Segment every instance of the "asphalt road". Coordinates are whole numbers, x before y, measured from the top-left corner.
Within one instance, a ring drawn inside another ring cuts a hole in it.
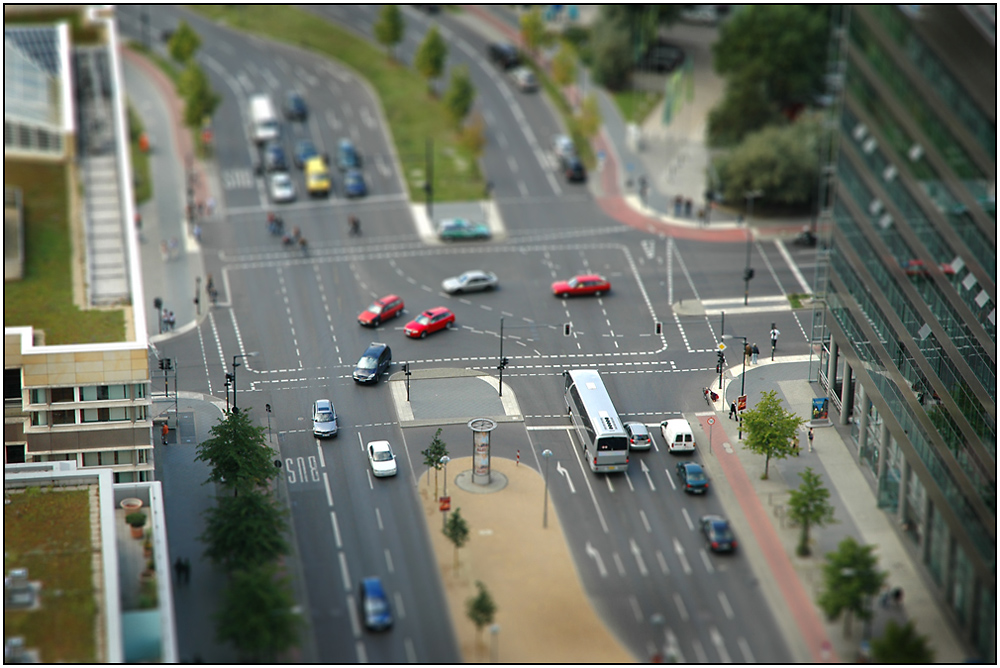
[[[772,241],[757,241],[748,248],[757,271],[750,294],[765,306],[741,308],[747,245],[679,241],[623,227],[601,215],[585,186],[569,186],[555,173],[548,144],[559,125],[541,96],[521,94],[485,60],[484,40],[445,12],[433,20],[406,8],[407,37],[397,54],[409,61],[429,21],[439,20],[450,46],[449,63],[468,65],[490,132],[484,163],[507,234],[505,242],[443,244],[422,240],[414,224],[376,101],[348,70],[296,50],[228,31],[174,7],[151,12],[152,35],[184,16],[203,37],[199,56],[223,101],[215,117],[216,158],[224,193],[225,223],[206,225],[203,236],[209,271],[221,278],[220,304],[197,329],[163,346],[179,362],[184,389],[220,394],[234,355],[250,354],[237,370],[238,402],[264,421],[264,404],[271,405],[270,423],[279,435],[303,580],[298,589],[312,626],[305,659],[326,662],[457,662],[458,655],[415,490],[427,434],[400,428],[384,382],[374,387],[356,387],[349,375],[370,340],[390,344],[394,360],[422,369],[449,367],[493,369],[499,354],[502,317],[504,354],[512,359],[503,379],[514,389],[525,417],[510,443],[530,442],[521,462],[538,468],[538,452],[553,449],[551,489],[585,588],[608,625],[638,657],[645,658],[661,633],[685,660],[783,662],[790,656],[746,559],[708,554],[695,524],[703,513],[726,513],[712,493],[695,499],[677,489],[674,462],[656,432],[657,449],[634,455],[627,475],[596,476],[587,469],[567,429],[561,374],[565,368],[599,368],[622,417],[650,423],[705,409],[700,390],[712,377],[723,309],[726,333],[747,335],[765,351],[771,322],[779,324],[783,354],[807,354],[808,319],[779,306],[783,293],[802,292],[798,270],[811,282],[810,256]],[[300,172],[293,169],[301,200],[281,207],[270,205],[263,182],[252,170],[259,156],[246,131],[245,102],[252,93],[269,92],[278,106],[291,87],[303,91],[311,112],[306,123],[287,124],[281,140],[290,153],[295,137],[306,136],[332,155],[339,137],[352,137],[361,152],[371,195],[363,200],[307,200]],[[379,637],[362,632],[357,614],[357,584],[364,575],[381,575],[397,610],[396,629]],[[599,298],[556,299],[548,284],[581,272],[601,272],[613,282],[613,293]],[[456,327],[421,340],[407,340],[401,327],[421,310],[442,304],[456,312]],[[501,279],[495,292],[451,297],[440,291],[440,280],[472,268],[493,270]],[[374,298],[393,292],[405,298],[405,315],[372,331],[360,328],[354,318]],[[396,445],[401,475],[391,479],[372,480],[362,448],[367,441],[385,438]],[[309,406],[321,396],[335,401],[342,433],[333,441],[319,442],[311,436]],[[307,254],[285,248],[265,228],[264,211],[280,210],[288,227],[299,226],[310,244]],[[325,6],[309,9],[370,35],[374,7]],[[675,316],[671,304],[696,299],[707,304],[705,316]],[[138,37],[138,9],[121,7],[123,33]],[[362,217],[363,237],[349,237],[344,220],[350,211]],[[651,622],[657,612],[664,617],[662,629]]]

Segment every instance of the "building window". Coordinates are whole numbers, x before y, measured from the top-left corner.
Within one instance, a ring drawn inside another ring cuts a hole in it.
[[[115,483],[131,483],[136,482],[134,472],[127,471],[125,472],[115,473],[114,476]]]
[[[4,400],[5,404],[15,404],[20,405],[22,400],[21,391],[21,372],[20,368],[13,368],[11,369],[5,369],[4,378]]]
[[[147,385],[143,383],[134,385],[134,399],[145,399],[147,396]]]
[[[147,418],[147,406],[141,405],[133,408],[134,416],[134,421],[145,421]]]
[[[72,402],[76,401],[74,388],[71,387],[67,388],[61,388],[55,387],[50,389],[51,395],[51,403],[63,403]]]
[[[45,388],[36,388],[30,390],[30,404],[47,404],[47,393]]]
[[[106,408],[82,409],[83,421],[85,423],[120,421],[128,420],[127,407],[118,407],[114,408]]]
[[[36,411],[30,413],[32,426],[46,426],[48,423],[48,413],[45,411]]]
[[[55,410],[51,412],[52,425],[76,424],[76,410]]]
[[[9,445],[5,446],[5,463],[8,464],[25,463],[25,454],[26,446],[23,444],[18,444],[16,445]]]

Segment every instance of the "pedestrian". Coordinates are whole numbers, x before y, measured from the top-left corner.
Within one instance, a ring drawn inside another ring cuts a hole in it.
[[[813,450],[814,431],[811,426],[808,431],[808,446],[810,454]]]
[[[799,439],[797,435],[792,438],[791,446],[794,451],[794,455],[797,457],[800,453],[799,443]]]
[[[894,604],[897,608],[901,607],[903,598],[903,591],[901,587],[897,587],[892,590],[892,600]]]
[[[182,584],[182,580],[183,572],[184,565],[182,560],[179,556],[174,563],[175,577],[178,585]]]
[[[643,206],[646,206],[647,199],[648,185],[645,176],[641,175],[638,180],[638,187],[640,199]]]
[[[168,423],[164,422],[161,429],[162,439],[162,444],[167,446],[168,442],[168,438],[169,430]]]
[[[773,359],[773,355],[776,348],[777,341],[779,336],[780,336],[780,332],[777,328],[775,323],[772,323],[771,329],[769,334],[770,336],[772,352],[772,361]]]
[[[691,199],[686,199],[684,205],[684,210],[685,214],[684,214],[686,218],[692,218],[693,202]]]
[[[166,321],[169,328],[172,332],[175,329],[176,319],[173,311],[169,311],[167,317]]]
[[[752,364],[756,365],[759,360],[759,348],[755,342],[752,347]]]
[[[747,343],[745,347],[745,363],[752,363],[752,354],[753,352],[751,344]]]
[[[196,222],[193,227],[193,235],[198,243],[201,244],[201,239],[202,229],[199,223]]]
[[[680,217],[683,205],[683,199],[680,195],[676,195],[674,199],[674,213],[675,217]]]
[[[737,419],[737,405],[735,400],[731,402],[730,407],[729,418],[734,420]]]

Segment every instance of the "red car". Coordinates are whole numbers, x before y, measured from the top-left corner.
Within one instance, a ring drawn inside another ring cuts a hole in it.
[[[450,324],[455,323],[455,315],[448,309],[444,307],[437,307],[425,311],[404,327],[404,332],[408,337],[415,338],[424,338],[429,334],[444,329]]]
[[[402,299],[395,295],[389,295],[377,300],[358,316],[358,322],[363,326],[370,326],[374,327],[401,314],[404,308],[404,303]]]
[[[610,291],[611,287],[609,281],[598,275],[580,275],[572,278],[567,281],[558,281],[552,284],[552,291],[555,296],[563,298],[570,296],[585,295],[594,295],[599,296]]]

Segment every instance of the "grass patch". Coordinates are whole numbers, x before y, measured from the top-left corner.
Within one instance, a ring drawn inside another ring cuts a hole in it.
[[[4,286],[4,326],[33,326],[46,331],[46,345],[125,341],[124,310],[81,310],[74,304],[71,269],[72,243],[69,221],[68,188],[77,186],[69,182],[70,169],[64,164],[4,159],[4,185],[21,188],[23,194],[25,246],[24,280],[7,282]]]
[[[627,122],[633,122],[641,126],[656,106],[663,98],[663,92],[654,92],[638,90],[609,91],[620,112]]]
[[[263,37],[297,46],[336,60],[353,69],[372,86],[380,98],[399,157],[411,200],[424,201],[425,158],[428,139],[433,142],[435,201],[458,201],[479,199],[483,196],[484,184],[475,155],[462,146],[440,100],[430,96],[425,80],[405,65],[388,59],[381,47],[311,13],[289,6],[245,5],[237,7],[224,5],[203,5],[192,8],[208,18]]]
[[[98,660],[95,640],[96,608],[91,571],[89,493],[85,490],[64,491],[29,488],[20,493],[8,491],[5,495],[4,520],[4,571],[18,567],[27,568],[30,581],[42,580],[41,609],[29,611],[4,610],[4,637],[24,636],[26,647],[39,649],[42,663],[93,663]]]
[[[133,173],[133,186],[135,203],[140,204],[151,199],[153,194],[153,184],[151,178],[148,154],[140,150],[139,140],[144,131],[144,127],[139,116],[130,103],[128,109],[129,135],[131,161]]]
[[[70,24],[71,41],[75,45],[90,45],[103,43],[102,29],[99,25],[85,24],[83,14],[84,9],[81,5],[80,10],[68,10],[64,7],[59,7],[49,10],[42,9],[24,12],[16,11],[4,15],[4,25],[18,24],[39,25],[50,25],[64,21]]]
[[[798,309],[803,307],[803,302],[810,302],[812,298],[812,295],[805,293],[793,293],[786,295],[789,301],[792,309]]]

